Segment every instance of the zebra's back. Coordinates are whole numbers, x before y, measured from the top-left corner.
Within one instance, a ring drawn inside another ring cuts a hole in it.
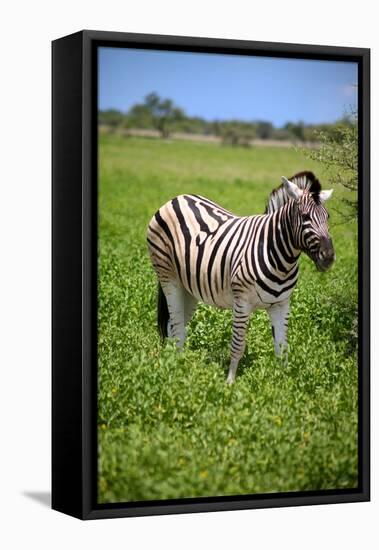
[[[165,203],[152,218],[148,228],[148,245],[154,267],[161,281],[178,279],[184,288],[197,299],[209,304],[221,307],[232,307],[231,278],[233,267],[241,253],[244,235],[248,234],[253,217],[239,217],[206,198],[196,195],[181,195]]]

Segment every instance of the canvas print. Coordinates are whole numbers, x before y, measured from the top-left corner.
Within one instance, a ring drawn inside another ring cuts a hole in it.
[[[97,501],[102,504],[250,495],[313,493],[358,488],[358,64],[353,62],[261,56],[200,53],[101,46],[98,51],[98,283]]]

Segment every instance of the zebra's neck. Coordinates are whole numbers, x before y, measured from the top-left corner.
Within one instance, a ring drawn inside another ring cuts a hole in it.
[[[297,264],[301,252],[296,243],[294,235],[295,209],[295,202],[291,200],[274,213],[269,215],[267,237],[266,239],[269,257],[271,258],[271,266],[273,270],[283,275],[293,272]]]

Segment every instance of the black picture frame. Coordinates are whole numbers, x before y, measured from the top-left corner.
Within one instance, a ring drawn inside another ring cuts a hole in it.
[[[52,508],[81,519],[88,519],[257,508],[366,501],[370,499],[370,207],[370,49],[171,36],[150,35],[86,30],[55,40],[52,44],[52,208],[53,219],[52,280]],[[99,505],[96,498],[97,474],[96,392],[97,384],[96,358],[97,258],[97,47],[105,46],[153,49],[357,62],[359,79],[358,109],[359,113],[359,328],[359,487],[354,489],[223,497],[201,498],[123,503]]]

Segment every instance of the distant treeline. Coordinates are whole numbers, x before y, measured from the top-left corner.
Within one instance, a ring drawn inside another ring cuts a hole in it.
[[[132,106],[129,111],[123,112],[114,109],[99,111],[98,123],[114,130],[118,129],[126,131],[134,129],[153,130],[158,131],[161,137],[166,138],[172,133],[185,133],[219,137],[223,143],[234,145],[243,145],[248,146],[254,139],[291,141],[315,143],[319,141],[320,134],[328,135],[332,138],[338,136],[338,129],[342,126],[352,125],[349,117],[344,118],[333,124],[322,124],[312,125],[301,122],[288,122],[279,128],[274,126],[271,122],[263,120],[244,121],[240,120],[217,120],[209,121],[199,117],[190,117],[170,99],[162,99],[154,92],[145,97],[143,103]]]

